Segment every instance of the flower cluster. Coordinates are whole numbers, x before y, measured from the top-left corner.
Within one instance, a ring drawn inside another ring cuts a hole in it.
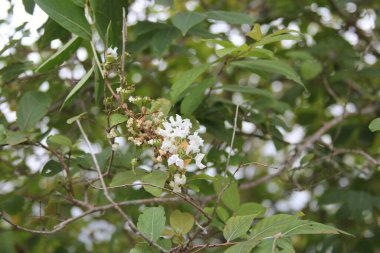
[[[154,145],[157,141],[157,136],[154,130],[158,128],[162,121],[164,116],[162,112],[151,112],[153,113],[145,114],[141,117],[135,118],[132,117],[128,119],[126,124],[129,137],[127,139],[133,143],[138,146],[145,144]]]
[[[106,57],[107,61],[116,61],[118,57],[117,53],[117,49],[118,49],[116,46],[115,48],[111,49],[113,48],[108,48],[106,51]]]
[[[173,189],[173,191],[179,193],[182,187],[186,182],[186,178],[185,174],[187,165],[194,161],[197,167],[202,170],[206,166],[201,162],[205,155],[200,152],[200,147],[204,144],[204,140],[199,136],[197,131],[190,135],[190,129],[192,128],[192,124],[189,119],[183,119],[179,114],[174,117],[172,115],[168,120],[162,123],[163,128],[158,128],[156,132],[162,139],[161,145],[159,151],[160,158],[162,156],[167,157],[167,165],[175,168],[177,172],[173,177],[173,179],[170,183],[170,185]]]
[[[116,231],[116,227],[104,220],[95,220],[90,223],[85,227],[82,228],[80,233],[78,237],[78,240],[84,244],[86,248],[87,251],[92,251],[93,249],[93,244],[99,244],[101,243],[110,241],[112,237],[112,234]]]

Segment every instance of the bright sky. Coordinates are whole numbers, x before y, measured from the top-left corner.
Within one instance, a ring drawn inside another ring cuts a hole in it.
[[[9,20],[10,24],[0,24],[0,49],[4,47],[8,42],[9,36],[13,35],[15,31],[14,29],[19,26],[25,22],[28,22],[27,27],[31,33],[29,37],[23,38],[22,43],[26,45],[31,45],[37,40],[38,36],[37,29],[44,23],[45,23],[48,17],[36,4],[34,11],[33,16],[27,13],[25,10],[21,0],[14,0],[10,1],[14,4],[14,12],[12,16],[8,16],[7,12],[10,7],[9,1],[5,0],[0,0],[0,20],[5,19]],[[16,33],[15,36],[22,36],[22,33]]]

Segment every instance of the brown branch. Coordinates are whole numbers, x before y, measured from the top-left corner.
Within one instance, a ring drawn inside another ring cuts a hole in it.
[[[73,217],[63,221],[57,224],[50,230],[38,230],[29,228],[13,223],[11,220],[4,216],[6,214],[0,212],[0,217],[5,221],[17,229],[28,232],[45,235],[53,234],[63,229],[68,225],[92,213],[103,211],[114,208],[114,204],[107,204],[109,205],[96,206],[92,207],[84,212],[78,216]],[[141,205],[141,204],[164,203],[177,202],[181,200],[180,198],[176,197],[170,198],[154,198],[134,200],[126,201],[116,203],[120,206]]]
[[[163,247],[159,245],[155,242],[150,239],[142,233],[141,233],[133,222],[131,218],[121,209],[118,203],[114,202],[112,198],[109,193],[108,189],[106,185],[99,165],[95,154],[92,148],[92,146],[79,120],[75,120],[85,141],[89,149],[91,157],[98,173],[102,187],[104,188],[104,194],[107,199],[112,205],[121,215],[123,217],[130,228],[134,233],[142,238],[150,245],[156,248],[161,252],[168,252]]]
[[[373,107],[366,107],[362,111],[354,113],[347,113],[339,117],[333,119],[327,122],[312,135],[309,137],[302,143],[297,147],[295,153],[286,160],[281,168],[278,169],[278,171],[272,174],[269,174],[251,182],[247,182],[240,185],[240,189],[244,190],[253,188],[272,179],[281,175],[286,172],[301,155],[324,135],[328,131],[340,123],[348,117],[354,115],[360,115],[373,113],[374,109]]]

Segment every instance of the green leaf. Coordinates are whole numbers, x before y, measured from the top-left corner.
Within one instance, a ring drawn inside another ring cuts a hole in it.
[[[214,177],[212,177],[206,174],[196,174],[198,175],[193,175],[188,178],[189,183],[190,182],[194,180],[207,180],[214,181],[217,179]]]
[[[120,186],[127,184],[131,184],[136,181],[139,180],[141,180],[147,173],[145,170],[141,169],[136,169],[133,171],[126,171],[118,173],[114,176],[112,181],[110,184],[111,187]]]
[[[51,100],[49,96],[41,92],[35,91],[31,91],[24,94],[20,100],[18,105],[16,115],[17,113],[17,124],[19,125],[20,129],[24,131],[33,128],[37,122],[38,122],[47,114],[49,107],[51,103]]]
[[[255,225],[251,232],[251,239],[260,240],[267,237],[273,236],[285,230],[293,223],[297,221],[298,217],[296,216],[289,215],[283,214],[277,214],[279,215],[275,215],[265,218],[259,222]]]
[[[90,6],[94,13],[95,19],[95,26],[98,32],[104,43],[108,42],[107,46],[117,46],[121,45],[122,41],[122,10],[124,7],[127,12],[130,2],[129,1],[121,0],[90,0]],[[107,36],[107,29],[109,32],[109,24],[113,33],[108,33],[108,39]]]
[[[154,170],[153,172],[143,177],[142,180],[145,183],[147,183],[163,188],[165,184],[168,174],[164,172],[158,170]],[[162,193],[162,189],[155,187],[152,186],[144,185],[144,189],[148,192],[157,197],[159,197],[161,194]]]
[[[63,27],[69,31],[77,35],[82,38],[87,40],[91,40],[91,29],[84,15],[84,10],[75,4],[71,1],[62,1],[40,0],[35,0],[35,1],[43,11],[47,13],[49,16]]]
[[[263,48],[253,48],[248,51],[248,52],[243,55],[246,57],[254,57],[267,59],[271,59],[275,58],[274,55],[275,54],[271,51]]]
[[[73,146],[71,141],[68,137],[58,134],[55,135],[49,136],[47,139],[47,145],[55,147],[53,146],[59,145],[69,147]]]
[[[289,237],[294,235],[307,234],[337,234],[342,233],[347,235],[351,235],[347,233],[334,227],[319,223],[313,221],[303,220],[297,220],[297,221],[291,224],[287,230],[282,233],[283,236],[286,237],[285,236]]]
[[[127,121],[128,120],[128,116],[121,114],[115,113],[110,116],[110,125],[113,126],[120,124]]]
[[[199,107],[203,100],[205,96],[205,92],[207,88],[211,87],[214,83],[215,85],[216,79],[214,78],[209,78],[199,83],[198,85],[191,88],[188,94],[183,100],[180,107],[181,111],[182,114],[186,115],[190,115]]]
[[[300,39],[300,37],[294,35],[288,34],[284,34],[282,35],[274,36],[268,37],[268,36],[263,38],[259,41],[254,44],[256,46],[264,45],[277,42],[284,40],[290,40],[299,41]]]
[[[155,248],[151,246],[150,246],[146,243],[140,243],[136,244],[135,248],[131,249],[132,250],[128,253],[159,253],[159,251]]]
[[[54,160],[49,160],[44,166],[41,172],[41,175],[45,177],[50,177],[54,176],[60,172],[62,171],[62,165],[58,162]]]
[[[237,183],[238,182],[234,181],[225,190],[222,195],[221,199],[222,201],[230,210],[235,211],[239,208],[240,204],[240,196]],[[214,185],[215,193],[217,194],[225,187],[223,186],[227,184],[228,179],[218,178],[218,180],[214,181]]]
[[[0,200],[0,209],[5,211],[6,212],[11,215],[14,215],[21,212],[22,211],[25,204],[25,201],[23,197],[18,195],[11,195],[11,196],[6,198],[5,200],[1,199]]]
[[[216,210],[216,213],[218,217],[221,221],[226,222],[230,216],[227,210],[224,208],[220,206],[218,206]]]
[[[143,212],[139,217],[138,220],[137,227],[141,233],[147,237],[149,239],[155,242],[157,241],[164,229],[166,219],[165,216],[165,212],[163,208],[164,207],[158,206],[160,207],[156,207],[146,208]]]
[[[6,129],[1,123],[0,126],[0,145],[3,144],[3,143],[6,138]]]
[[[173,229],[178,233],[182,234],[183,235],[188,233],[192,228],[194,224],[194,218],[192,214],[184,212],[178,211],[180,210],[176,210],[170,214],[170,224]]]
[[[178,13],[172,17],[172,22],[174,26],[181,30],[183,36],[185,36],[188,30],[192,28],[194,26],[203,21],[206,17],[206,16],[199,13],[193,12],[180,12],[182,13]]]
[[[35,4],[34,0],[22,0],[25,10],[25,11],[31,15],[33,15],[33,11],[34,11]]]
[[[233,62],[232,61],[231,65],[243,68],[245,68],[254,72],[257,71],[262,71],[270,73],[278,74],[283,75],[289,79],[292,80],[301,85],[305,88],[305,87],[300,78],[298,74],[287,64],[278,60],[267,60],[257,59],[255,60],[245,60]]]
[[[304,79],[309,80],[313,79],[319,75],[322,71],[323,69],[322,64],[315,60],[311,60],[313,61],[305,61],[301,64],[300,69],[301,74]]]
[[[31,137],[30,134],[20,132],[16,131],[7,131],[6,137],[4,141],[3,140],[4,144],[12,145],[16,145],[22,143],[26,141]]]
[[[254,18],[246,14],[241,13],[237,12],[223,11],[208,11],[210,12],[205,12],[205,16],[209,19],[218,20],[224,21],[230,24],[251,24],[254,22]]]
[[[260,41],[262,38],[261,26],[259,24],[255,24],[253,28],[250,32],[247,33],[247,37],[248,36],[253,39],[257,41]]]
[[[165,115],[166,115],[169,113],[172,106],[171,101],[167,99],[163,98],[159,98],[155,100],[152,103],[151,107],[149,111],[152,112],[160,111],[161,112]]]
[[[2,81],[2,83],[6,83],[14,80],[17,79],[18,76],[24,72],[31,69],[33,65],[32,62],[28,61],[24,62],[16,62],[12,63],[10,62],[4,67],[0,69],[0,81]]]
[[[100,106],[100,104],[102,101],[102,97],[105,90],[104,89],[105,85],[104,84],[104,80],[100,71],[99,68],[95,68],[94,71],[94,77],[95,81],[94,88],[94,92],[95,102],[97,106]]]
[[[70,118],[66,121],[67,124],[71,124],[73,123],[77,120],[81,119],[83,116],[87,114],[87,112],[84,112],[80,114]]]
[[[227,48],[217,49],[215,52],[218,57],[220,57],[220,58],[233,53],[235,52],[239,52],[242,51],[238,48],[237,47],[233,48]]]
[[[209,68],[210,64],[199,64],[193,68],[178,75],[171,89],[170,96],[171,94],[171,100],[173,104],[178,101],[179,97],[195,80]]]
[[[157,57],[161,57],[170,47],[172,41],[179,37],[180,35],[179,31],[176,28],[172,27],[168,27],[170,28],[162,29],[158,30],[154,35],[151,41],[151,44],[154,52]]]
[[[380,118],[375,118],[377,119],[372,120],[369,125],[369,128],[371,132],[379,131],[380,129]]]
[[[225,85],[216,88],[220,88],[226,91],[234,92],[238,92],[246,94],[255,95],[271,98],[273,97],[271,93],[270,92],[259,88],[253,87],[244,86],[232,85]]]
[[[70,92],[65,99],[60,109],[61,111],[63,107],[72,100],[74,96],[75,96],[88,80],[91,76],[94,71],[94,66],[95,68],[94,64],[92,67],[82,78],[75,86]]]
[[[249,229],[251,227],[254,216],[250,215],[248,216],[241,216],[231,217],[227,222],[225,226],[223,231],[223,235],[224,237],[227,241],[228,242],[240,237],[241,236],[246,234],[246,233]]]
[[[256,247],[260,242],[261,241],[248,240],[250,241],[241,242],[227,249],[224,253],[251,253],[252,249]]]
[[[59,65],[71,57],[71,56],[76,50],[80,45],[83,39],[77,36],[75,36],[71,39],[55,53],[51,56],[38,67],[35,71],[41,73],[48,71]]]
[[[249,202],[251,203],[246,203],[242,204],[236,212],[235,215],[238,216],[253,215],[256,217],[260,217],[264,216],[267,210],[266,208],[261,205],[257,203]]]

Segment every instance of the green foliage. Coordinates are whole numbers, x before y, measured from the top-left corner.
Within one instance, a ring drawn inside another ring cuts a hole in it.
[[[380,118],[375,118],[377,119],[372,120],[369,125],[369,129],[373,132],[378,131],[380,130]]]
[[[221,194],[221,199],[224,205],[230,209],[230,210],[235,211],[239,208],[240,204],[240,196],[238,188],[237,182],[235,181],[228,185],[228,180],[219,177],[218,180],[214,181],[214,185],[215,193],[217,194],[223,191],[222,196]]]
[[[171,88],[171,94],[170,92],[172,104],[173,103],[177,102],[181,95],[197,78],[207,70],[210,66],[209,64],[200,64],[189,70],[182,73],[178,75],[172,87]]]
[[[17,109],[17,122],[20,129],[24,131],[29,130],[34,127],[36,123],[40,121],[47,113],[49,109],[51,102],[51,98],[45,94],[40,92],[35,91],[31,91],[24,94],[20,100]]]
[[[83,13],[83,9],[75,4],[71,1],[61,1],[39,0],[34,0],[40,8],[46,12],[49,16],[51,18],[62,26],[62,27],[84,39],[91,40],[91,31],[90,26],[87,21]]]
[[[153,195],[157,197],[161,195],[162,191],[163,186],[164,187],[168,175],[167,173],[155,170],[151,173],[143,177],[142,180],[143,183],[147,183],[155,186],[145,185],[144,184],[144,189]],[[161,188],[156,188],[159,187]]]
[[[189,213],[184,213],[178,210],[176,210],[170,214],[170,224],[174,231],[181,234],[187,234],[192,228],[194,224],[194,217]]]
[[[164,229],[165,221],[165,212],[163,208],[161,207],[149,207],[151,208],[146,208],[143,212],[139,217],[137,225],[138,229],[147,237],[151,240],[155,242],[157,241]]]
[[[180,12],[182,13],[178,13],[172,17],[172,22],[174,26],[181,30],[183,36],[185,36],[189,29],[190,29],[205,19],[205,16],[201,14],[194,12]]]
[[[54,176],[60,172],[62,171],[62,165],[58,162],[54,160],[51,160],[47,162],[42,169],[41,174],[42,176],[46,177],[50,177]]]
[[[54,54],[51,56],[38,67],[35,71],[41,73],[49,71],[49,70],[53,69],[64,62],[64,61],[68,60],[81,44],[82,40],[79,36],[75,36],[71,39],[62,47]]]
[[[283,75],[289,79],[294,81],[299,84],[303,86],[304,85],[301,80],[298,74],[289,66],[285,63],[277,60],[244,60],[246,61],[241,61],[233,62],[232,65],[238,67],[245,68],[251,71],[260,71],[278,74]]]
[[[93,66],[82,78],[75,86],[70,92],[65,99],[61,107],[61,109],[75,97],[83,86],[84,86],[89,79],[93,73],[94,69],[95,66]]]
[[[136,1],[114,0],[70,0],[64,1],[22,0],[26,12],[21,15],[19,5],[9,0],[5,5],[2,29],[9,30],[0,46],[0,211],[0,252],[125,252],[142,253],[175,252],[279,253],[308,252],[379,252],[380,229],[377,224],[380,208],[378,169],[380,163],[378,154],[380,121],[378,117],[379,53],[376,43],[379,34],[378,19],[374,28],[362,30],[363,19],[375,20],[376,2],[353,3],[338,1],[316,2],[272,1],[186,1],[158,0],[142,6]],[[15,25],[12,19],[34,13],[36,3],[49,17],[35,34],[34,22]],[[95,220],[108,225],[93,228]],[[127,23],[123,32],[123,10]]]
[[[229,219],[227,221],[223,231],[223,235],[227,242],[231,241],[244,235],[245,235],[251,226],[254,216],[250,215],[246,216],[240,216],[232,217]]]

